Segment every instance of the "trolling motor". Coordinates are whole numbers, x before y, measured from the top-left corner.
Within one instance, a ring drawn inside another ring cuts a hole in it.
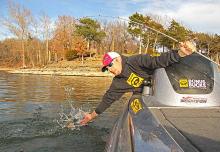
[[[143,86],[142,95],[149,96],[151,93],[152,82],[152,78],[150,77],[149,77],[143,81]]]

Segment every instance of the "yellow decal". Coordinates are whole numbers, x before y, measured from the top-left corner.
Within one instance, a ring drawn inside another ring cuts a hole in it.
[[[180,88],[188,88],[188,80],[186,79],[181,79],[179,80]]]
[[[130,105],[131,107],[131,108],[135,114],[142,109],[142,106],[139,100],[140,99],[136,99],[132,101]]]
[[[139,87],[142,83],[144,79],[140,77],[133,73],[131,73],[131,74],[127,80],[127,82],[128,84],[133,86],[134,87]]]

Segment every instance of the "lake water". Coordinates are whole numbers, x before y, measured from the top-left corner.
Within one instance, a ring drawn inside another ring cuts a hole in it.
[[[67,113],[71,110],[69,103],[72,103],[74,107],[86,107],[93,110],[100,101],[103,95],[109,86],[112,78],[104,77],[82,77],[66,76],[44,75],[10,74],[0,71],[0,151],[3,152],[100,152],[104,151],[105,145],[112,127],[129,96],[125,96],[120,99],[120,101],[115,102],[111,107],[94,121],[87,126],[80,127],[80,130],[71,130],[66,128],[62,129],[58,124],[56,120],[60,118],[59,113],[62,109]]]

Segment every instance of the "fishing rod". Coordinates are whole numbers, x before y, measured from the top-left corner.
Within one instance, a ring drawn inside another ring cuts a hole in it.
[[[100,15],[96,16],[86,16],[82,18],[98,18],[96,17],[105,18],[110,18],[122,20],[127,22],[131,22],[143,27],[144,28],[148,29],[152,31],[160,34],[178,43],[180,43],[180,41],[179,41],[173,37],[166,34],[160,31],[146,25],[142,23],[140,23],[126,19],[119,17],[113,16],[109,16]],[[194,52],[200,55],[210,61],[214,63],[220,67],[220,64],[214,61],[208,57],[199,52],[195,50]],[[191,40],[190,42],[196,47],[196,42]]]

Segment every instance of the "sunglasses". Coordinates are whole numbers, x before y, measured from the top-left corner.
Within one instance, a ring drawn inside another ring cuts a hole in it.
[[[103,72],[106,71],[108,71],[108,68],[113,66],[113,65],[112,61],[110,64],[106,66],[103,70]]]
[[[112,67],[113,66],[113,62],[110,63],[110,64],[105,67]]]

